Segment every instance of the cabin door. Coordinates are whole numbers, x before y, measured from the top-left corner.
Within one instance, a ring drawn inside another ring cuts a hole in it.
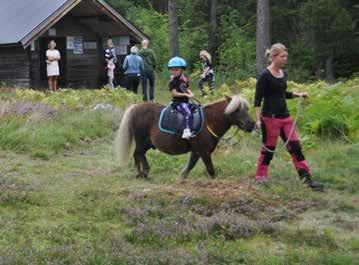
[[[46,52],[48,48],[48,44],[50,40],[54,40],[56,43],[56,49],[59,50],[61,56],[61,60],[59,61],[59,65],[60,75],[58,79],[58,86],[63,88],[67,86],[66,79],[66,37],[44,37],[40,38],[40,70],[41,84],[45,87],[47,87],[47,79],[48,81],[47,75]]]

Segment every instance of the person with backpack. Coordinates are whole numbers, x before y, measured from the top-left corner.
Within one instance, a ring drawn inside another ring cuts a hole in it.
[[[139,54],[143,60],[144,68],[141,74],[142,87],[143,99],[145,102],[149,100],[152,101],[154,100],[154,96],[155,76],[155,70],[157,62],[156,56],[153,50],[148,47],[150,42],[146,39],[141,42],[142,47],[140,51],[139,50]],[[147,89],[147,84],[149,81],[149,92]]]

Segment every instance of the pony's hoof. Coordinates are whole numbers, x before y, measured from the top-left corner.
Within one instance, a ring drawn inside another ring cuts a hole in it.
[[[181,176],[183,179],[187,179],[188,175],[188,173],[187,172],[183,172],[182,171]]]
[[[214,175],[209,175],[210,180],[211,179],[215,179],[217,177]]]
[[[135,177],[135,179],[142,178],[144,177],[140,174],[136,174],[138,175],[135,175],[134,179]]]

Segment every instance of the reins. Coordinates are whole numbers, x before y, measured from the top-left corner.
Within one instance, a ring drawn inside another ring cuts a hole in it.
[[[200,105],[202,105],[202,103],[200,102],[201,101],[194,97],[190,99],[190,100],[194,101]]]
[[[303,104],[302,104],[304,101],[304,99],[301,95],[298,100],[297,109],[297,111],[295,119],[294,119],[292,127],[286,141],[285,142],[277,151],[269,149],[263,144],[262,145],[262,146],[267,152],[274,153],[282,149],[286,148],[286,147],[290,141],[292,135],[295,129],[299,116],[300,116]],[[262,137],[264,136],[260,133]]]
[[[283,145],[278,149],[276,150],[278,151],[281,149],[285,149],[288,144],[294,131],[298,120],[300,115],[301,115],[304,99],[301,95],[298,100],[296,117],[295,118],[287,139]],[[235,132],[230,137],[226,138],[223,138],[219,139],[228,142],[232,140],[237,134],[239,132],[239,128],[237,127]],[[217,138],[219,138],[213,131],[209,126],[207,126],[207,130],[213,135]],[[272,153],[275,153],[276,151],[268,149],[264,144],[262,145],[265,150]],[[230,144],[233,146],[238,144],[240,142],[238,141],[233,144]]]
[[[209,125],[206,125],[206,128],[213,137],[214,135],[214,138],[225,141],[230,141],[236,136],[239,131],[239,127],[237,127],[236,131],[232,134],[233,135],[227,138],[223,138],[225,137],[220,138]],[[201,104],[199,100],[195,98],[191,98],[194,100],[200,104]],[[235,143],[231,145],[235,145],[239,143],[239,141],[238,141]]]
[[[222,138],[219,137],[213,130],[213,128],[212,130],[208,124],[206,127],[206,128],[213,137],[214,135],[214,138],[225,141],[231,141],[239,131],[239,130],[238,126],[237,128],[233,135],[227,138],[222,137]],[[239,141],[235,142],[237,143],[232,144],[233,146],[239,143]]]

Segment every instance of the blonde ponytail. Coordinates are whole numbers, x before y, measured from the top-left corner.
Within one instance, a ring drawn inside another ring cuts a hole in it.
[[[204,56],[205,58],[209,60],[210,63],[212,63],[212,59],[210,54],[205,50],[201,50],[203,51],[200,51],[200,56]]]
[[[283,51],[287,51],[287,49],[284,44],[279,43],[275,43],[277,44],[273,44],[270,49],[266,49],[265,54],[266,57],[269,63],[273,62],[272,61],[272,58],[277,55],[281,52]]]

